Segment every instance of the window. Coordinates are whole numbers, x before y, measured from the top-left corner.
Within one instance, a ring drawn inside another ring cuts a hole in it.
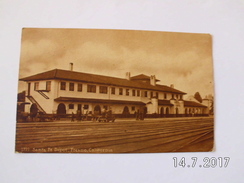
[[[129,89],[126,89],[126,95],[129,96]]]
[[[132,111],[135,111],[135,106],[132,106]]]
[[[140,96],[140,90],[137,90],[137,96]]]
[[[168,94],[164,93],[164,99],[167,99],[167,95]]]
[[[153,92],[151,91],[150,93],[150,97],[153,98]]]
[[[84,109],[88,109],[89,107],[89,105],[84,105]]]
[[[156,98],[158,98],[158,92],[156,92]]]
[[[74,104],[69,104],[69,109],[74,109]]]
[[[46,90],[49,91],[51,90],[51,81],[47,81],[46,84]]]
[[[69,91],[74,91],[74,83],[69,83]]]
[[[144,97],[147,97],[148,96],[147,91],[144,91]]]
[[[66,82],[61,82],[60,89],[61,90],[66,90]]]
[[[96,93],[96,85],[88,85],[87,88],[87,92]]]
[[[172,99],[174,99],[174,94],[172,94]]]
[[[35,82],[34,85],[34,90],[39,90],[39,82]]]
[[[111,87],[111,94],[115,94],[115,87]]]
[[[119,95],[123,95],[123,88],[119,88]]]
[[[78,92],[82,92],[82,84],[78,83],[78,87],[77,90]]]
[[[136,96],[136,91],[134,90],[132,90],[132,96]]]
[[[107,90],[108,90],[107,86],[99,86],[99,93],[107,94]]]

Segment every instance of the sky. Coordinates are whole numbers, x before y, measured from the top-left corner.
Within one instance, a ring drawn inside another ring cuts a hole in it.
[[[157,84],[169,85],[173,84],[176,89],[186,92],[188,96],[199,92],[203,99],[206,95],[213,94],[213,72],[212,49],[212,37],[208,34],[184,33],[177,33],[153,31],[123,30],[89,29],[51,29],[29,28],[23,28],[22,34],[19,77],[21,78],[57,68],[62,69],[69,70],[69,63],[74,63],[74,71],[125,78],[125,72],[130,72],[132,76],[140,74],[150,75],[154,75],[161,81]],[[25,90],[24,82],[19,81],[19,92]]]

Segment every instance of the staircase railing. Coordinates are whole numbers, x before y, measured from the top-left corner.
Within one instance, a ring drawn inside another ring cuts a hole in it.
[[[39,103],[35,100],[33,96],[27,96],[27,97],[32,103],[37,105],[38,110],[41,112],[43,112],[43,114],[46,114],[45,110],[41,107]]]
[[[45,99],[49,99],[49,97],[44,93],[42,92],[44,91],[39,91],[41,90],[37,91],[40,95],[42,95]]]

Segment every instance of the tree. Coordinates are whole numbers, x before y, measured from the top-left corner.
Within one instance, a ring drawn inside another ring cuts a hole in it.
[[[194,96],[195,99],[201,103],[202,103],[202,98],[199,92],[196,92]]]
[[[212,102],[210,108],[210,112],[209,110],[210,114],[214,115],[214,98],[212,96]]]

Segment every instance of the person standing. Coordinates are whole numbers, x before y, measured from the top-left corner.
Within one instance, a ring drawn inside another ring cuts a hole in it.
[[[139,120],[140,118],[140,113],[139,109],[135,112],[136,116],[136,120]]]
[[[72,113],[71,118],[71,122],[75,121],[75,116],[73,112]]]

